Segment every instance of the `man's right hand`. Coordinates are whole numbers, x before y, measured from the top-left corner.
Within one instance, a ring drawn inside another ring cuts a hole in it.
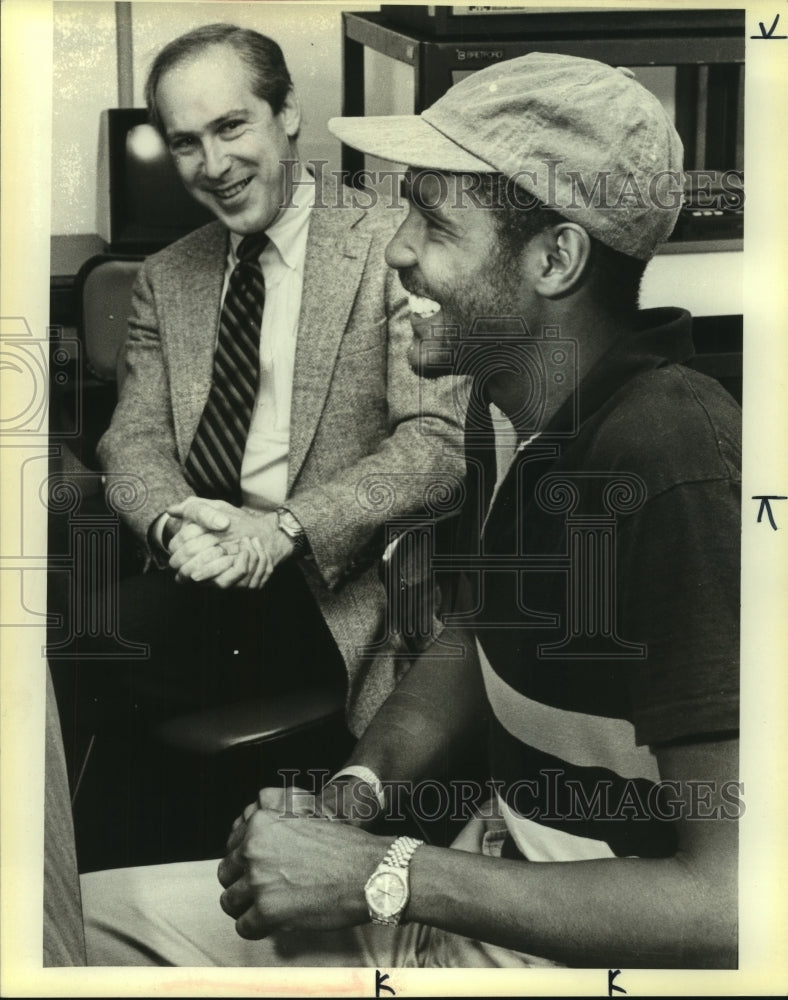
[[[238,587],[258,590],[265,585],[278,563],[292,555],[295,543],[279,529],[277,515],[271,512],[261,512],[235,507],[223,501],[209,500],[194,497],[167,510],[170,516],[182,519],[183,527],[174,537],[171,546],[170,566],[176,571],[176,579],[210,583],[221,588]]]
[[[213,580],[234,567],[241,569],[246,559],[246,555],[241,559],[237,558],[242,550],[241,540],[225,538],[206,529],[202,524],[190,521],[181,521],[181,527],[174,535],[169,546],[170,560],[170,567],[176,571],[176,578],[180,583],[187,579],[200,580]],[[187,572],[182,570],[188,565]]]
[[[242,813],[233,822],[227,845],[228,854],[234,850],[242,841],[250,818],[261,808],[275,809],[282,815],[315,815],[318,810],[318,800],[314,793],[295,786],[287,787],[265,787],[258,792],[257,799],[245,807]]]
[[[318,795],[295,786],[289,788],[279,787],[267,787],[260,790],[256,801],[249,804],[234,821],[227,844],[229,853],[242,841],[246,825],[253,814],[260,808],[276,809],[281,813],[322,817],[361,827],[367,826],[379,816],[379,808],[373,791],[364,780],[351,776],[344,776],[336,782],[328,782]]]

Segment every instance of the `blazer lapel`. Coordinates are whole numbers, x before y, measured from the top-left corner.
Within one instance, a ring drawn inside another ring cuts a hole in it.
[[[370,236],[352,228],[366,214],[364,210],[351,207],[337,208],[337,198],[342,196],[331,181],[322,180],[323,208],[312,209],[305,262],[302,302],[297,338],[292,403],[288,487],[289,492],[300,471],[316,431],[329,389],[339,347],[345,332],[369,251]]]
[[[190,245],[184,272],[178,276],[172,313],[169,318],[167,344],[174,426],[181,460],[185,460],[208,396],[212,379],[215,344],[228,243],[228,231],[218,222],[205,230],[205,238]]]

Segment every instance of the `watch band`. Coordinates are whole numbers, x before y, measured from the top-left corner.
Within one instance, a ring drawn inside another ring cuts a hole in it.
[[[388,865],[393,867],[408,868],[412,857],[418,847],[423,845],[424,841],[408,836],[400,836],[392,844],[383,861],[383,865]]]
[[[349,765],[340,770],[330,778],[328,784],[332,783],[343,776],[349,776],[356,777],[363,781],[371,787],[381,809],[385,809],[386,801],[384,788],[382,783],[374,771],[367,767],[362,765]]]

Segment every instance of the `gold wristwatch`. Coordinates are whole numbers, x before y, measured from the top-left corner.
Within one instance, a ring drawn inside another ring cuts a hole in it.
[[[383,860],[370,877],[365,886],[365,895],[372,923],[390,926],[399,925],[409,899],[409,864],[414,853],[423,841],[403,835],[395,840]]]

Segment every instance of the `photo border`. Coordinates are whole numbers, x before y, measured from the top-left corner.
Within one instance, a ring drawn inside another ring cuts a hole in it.
[[[788,503],[774,507],[778,530],[756,519],[755,495],[788,495],[787,399],[788,395],[788,291],[788,206],[785,131],[788,88],[788,41],[751,38],[780,15],[780,28],[788,35],[788,4],[759,2],[660,5],[746,9],[746,190],[744,280],[744,440],[742,560],[742,770],[746,811],[741,823],[740,872],[740,966],[735,972],[625,970],[616,982],[631,995],[727,995],[784,993],[788,987],[788,811],[784,789],[788,783],[788,638],[784,621],[788,585]],[[43,628],[0,626],[2,747],[0,781],[2,832],[0,921],[1,993],[5,996],[177,995],[182,996],[374,996],[373,970],[82,969],[42,968],[44,685]],[[33,337],[40,339],[48,328],[52,94],[48,70],[52,63],[52,6],[49,0],[4,0],[2,8],[2,261],[0,317],[25,319]],[[608,995],[607,970],[400,970],[390,976],[398,995]],[[16,552],[23,462],[46,453],[46,440],[2,440],[2,583],[13,577],[16,566],[23,592],[8,584],[0,590],[0,624],[14,620],[18,609],[46,606],[45,576],[35,558]],[[562,7],[641,7],[642,3],[567,2]],[[3,391],[12,399],[18,390],[7,371],[2,371]],[[42,523],[31,536],[46,553],[46,526]],[[216,0],[223,18],[231,19],[234,2]],[[343,11],[368,5],[324,2]]]

